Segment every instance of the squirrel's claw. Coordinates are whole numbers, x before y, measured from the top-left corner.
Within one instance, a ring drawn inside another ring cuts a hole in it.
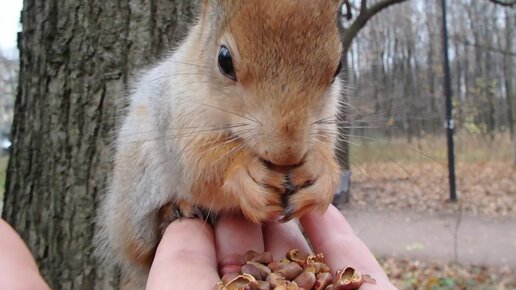
[[[197,207],[195,207],[186,202],[180,202],[176,203],[170,202],[160,208],[158,215],[159,223],[159,228],[162,236],[168,225],[177,220],[184,219],[193,219],[197,218],[210,223],[210,224],[214,224],[214,217],[207,212]]]

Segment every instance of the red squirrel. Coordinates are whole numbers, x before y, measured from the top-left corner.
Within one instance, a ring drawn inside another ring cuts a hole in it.
[[[143,289],[161,233],[162,226],[178,213],[189,218],[200,209],[213,215],[237,211],[256,224],[283,219],[297,218],[312,210],[323,212],[328,208],[338,184],[340,169],[334,152],[337,135],[336,115],[340,104],[339,97],[343,85],[340,78],[342,50],[337,23],[340,0],[202,0],[198,19],[177,49],[153,67],[138,76],[130,96],[128,113],[116,138],[113,177],[99,215],[98,250],[105,259],[121,267],[124,289]]]

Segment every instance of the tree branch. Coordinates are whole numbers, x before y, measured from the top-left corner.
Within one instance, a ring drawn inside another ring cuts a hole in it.
[[[365,0],[361,1],[360,13],[355,21],[351,25],[348,29],[343,29],[342,33],[342,37],[343,47],[345,51],[349,50],[353,40],[359,32],[366,24],[369,20],[381,11],[395,4],[402,3],[408,0],[383,0],[378,2],[374,4],[368,8]]]
[[[408,0],[383,0],[379,1],[372,5],[373,6],[368,7],[367,0],[361,0],[360,12],[358,16],[354,22],[348,27],[342,30],[341,34],[343,45],[344,50],[347,51],[351,46],[353,39],[357,36],[359,32],[366,24],[369,20],[381,11],[393,5],[401,3]],[[509,7],[516,6],[516,0],[487,0],[498,5]],[[348,11],[348,15],[351,10],[349,0],[345,1]]]
[[[352,11],[352,7],[350,2],[348,1],[350,0],[345,0],[343,5],[346,7],[346,12],[345,16],[344,14],[342,15],[346,17],[347,22],[348,21],[352,20],[353,16]]]
[[[516,57],[516,52],[503,50],[503,49],[493,47],[474,43],[457,36],[452,36],[454,37],[450,37],[459,43],[466,46],[474,47],[482,49],[488,51],[502,54],[503,55],[512,57]]]
[[[367,11],[367,0],[361,0],[360,14],[368,12]]]
[[[516,0],[509,0],[505,1],[499,0],[487,0],[497,5],[505,6],[508,7],[512,7],[516,5]]]
[[[367,10],[365,17],[367,17],[367,21],[368,20],[374,16],[382,10],[389,7],[389,6],[400,3],[405,1],[407,0],[384,0],[376,3],[368,9]]]

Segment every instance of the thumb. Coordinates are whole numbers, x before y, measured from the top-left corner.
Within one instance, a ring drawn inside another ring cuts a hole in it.
[[[158,247],[156,254],[149,276],[147,286],[147,290],[155,290],[176,289],[180,290],[189,289],[213,289],[219,280],[217,272],[217,266],[213,231],[210,226],[199,220],[190,219],[175,221],[169,225]]]

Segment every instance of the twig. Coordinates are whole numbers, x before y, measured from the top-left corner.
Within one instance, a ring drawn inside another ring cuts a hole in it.
[[[502,0],[487,0],[497,5],[499,5],[507,7],[512,7],[516,5],[516,0],[500,1]]]
[[[342,36],[343,46],[346,51],[348,50],[351,45],[352,41],[358,33],[366,24],[369,20],[381,11],[386,8],[395,4],[402,3],[408,0],[383,0],[376,3],[369,7],[366,0],[361,0],[360,12],[358,16],[354,22],[350,26],[345,29]],[[350,7],[346,6],[348,9]]]

